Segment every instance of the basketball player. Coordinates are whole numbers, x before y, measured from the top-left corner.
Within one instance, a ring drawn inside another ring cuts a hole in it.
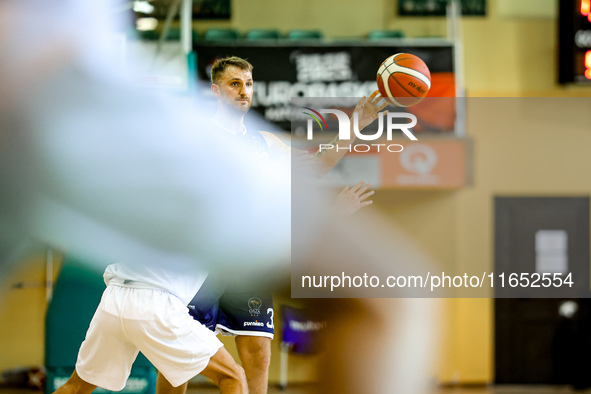
[[[270,177],[270,169],[254,168],[249,161],[241,160],[236,152],[216,148],[219,140],[194,133],[208,116],[174,101],[157,99],[154,94],[132,89],[118,77],[112,60],[101,51],[113,38],[107,28],[115,15],[107,2],[44,2],[20,0],[0,2],[0,26],[9,27],[11,34],[0,34],[0,198],[0,246],[2,257],[23,251],[21,239],[32,239],[60,247],[95,261],[144,261],[157,250],[194,257],[196,266],[207,269],[248,265],[263,270],[275,264],[265,259],[288,247],[289,236],[284,240],[273,225],[280,217],[275,216],[289,209],[289,193],[280,177]],[[326,383],[323,393],[394,392],[412,393],[425,392],[424,385],[431,376],[424,366],[433,358],[428,338],[434,324],[427,308],[415,304],[391,314],[384,300],[359,299],[364,314],[356,314],[346,308],[331,308],[332,313],[342,312],[341,324],[357,320],[356,330],[343,329],[338,323],[334,343],[338,351],[324,365],[331,368],[336,360],[344,368],[333,375],[322,375]],[[378,273],[389,274],[392,261],[422,261],[411,253],[401,253],[406,245],[392,240],[404,239],[384,227],[381,217],[369,217],[366,225],[334,226],[338,236],[317,241],[343,245],[343,253],[365,255],[366,265]],[[336,259],[326,252],[317,259],[327,260],[346,271],[356,265],[357,259]],[[75,374],[73,390],[89,391]],[[108,281],[110,286],[126,276],[121,274]],[[380,237],[387,237],[387,248],[375,241]],[[175,260],[167,255],[160,258],[169,265]],[[10,258],[1,260],[0,269],[6,268]],[[265,214],[253,218],[247,209]],[[123,293],[137,291],[121,285]],[[372,327],[372,336],[367,335],[368,321]]]
[[[107,286],[79,351],[75,371],[68,381],[54,393],[59,394],[90,394],[97,386],[113,391],[119,391],[124,388],[133,363],[140,350],[163,376],[158,379],[157,388],[159,393],[185,394],[188,380],[199,374],[209,377],[220,387],[221,393],[248,393],[243,369],[233,359],[214,334],[189,316],[186,312],[186,305],[191,296],[200,286],[205,276],[202,271],[188,269],[192,262],[171,261],[175,256],[154,253],[150,262],[135,265],[115,264],[107,267],[104,276]],[[176,264],[188,264],[183,272],[158,268],[165,259]]]
[[[31,239],[63,249],[88,261],[126,262],[108,267],[104,274],[107,287],[81,347],[74,374],[56,393],[91,393],[97,385],[112,391],[122,390],[139,350],[165,375],[159,382],[159,392],[184,394],[187,380],[200,373],[213,379],[225,393],[247,393],[245,373],[222,346],[216,336],[188,315],[186,306],[202,284],[205,272],[219,264],[243,263],[253,244],[266,245],[251,252],[260,256],[251,262],[276,264],[273,249],[282,251],[289,245],[289,231],[266,230],[268,225],[288,222],[280,213],[289,210],[289,202],[272,202],[271,194],[289,198],[289,180],[271,176],[271,169],[255,165],[232,144],[225,145],[215,133],[207,133],[207,114],[197,112],[199,135],[195,135],[195,109],[188,111],[175,99],[133,88],[119,73],[110,57],[101,52],[103,45],[94,45],[103,31],[86,26],[102,16],[113,17],[105,2],[38,4],[29,0],[0,2],[0,22],[14,30],[15,36],[0,33],[0,264],[1,273]],[[220,248],[220,244],[240,233],[231,250]],[[254,221],[247,209],[266,212]],[[207,170],[211,164],[223,174]],[[221,195],[212,195],[210,186]],[[239,192],[242,200],[233,201]]]
[[[209,328],[234,337],[239,355],[247,377],[249,392],[253,394],[262,394],[267,392],[269,367],[271,354],[271,340],[274,336],[274,313],[272,296],[266,290],[242,289],[236,284],[228,285],[227,281],[211,276],[206,282],[189,305],[190,313],[198,320]],[[212,91],[218,102],[217,111],[212,120],[219,128],[221,133],[228,138],[243,140],[255,159],[269,163],[291,158],[291,148],[272,133],[247,129],[244,124],[244,118],[251,106],[253,91],[252,64],[238,57],[229,57],[217,61],[212,68],[211,73]],[[336,208],[344,215],[351,214],[361,207],[369,205],[372,201],[365,201],[373,192],[366,192],[370,185],[361,182],[351,188],[344,188],[339,195]],[[311,158],[320,175],[329,171],[347,152],[343,149],[339,152],[334,148],[331,152],[318,152],[313,158],[301,152],[297,152],[300,163],[309,163]],[[361,129],[377,118],[378,112],[386,107],[387,103],[379,104],[381,98],[376,90],[368,99],[363,98],[357,106]],[[227,286],[233,288],[227,290],[221,294],[221,289]],[[336,139],[333,144],[339,144]]]

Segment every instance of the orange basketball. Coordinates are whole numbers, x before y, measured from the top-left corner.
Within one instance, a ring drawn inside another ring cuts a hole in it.
[[[388,97],[394,105],[402,107],[410,107],[420,102],[427,94],[431,85],[431,78],[429,69],[423,61],[418,57],[414,55],[406,53],[400,53],[388,57],[380,66],[377,73],[377,82],[380,93],[385,97]]]

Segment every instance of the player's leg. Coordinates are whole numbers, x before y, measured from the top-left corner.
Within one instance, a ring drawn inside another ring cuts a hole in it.
[[[247,388],[246,379],[243,368],[238,364],[224,348],[220,348],[216,354],[211,358],[207,366],[201,373],[203,375],[213,380],[220,388],[223,393],[236,393],[247,392]],[[226,281],[213,275],[209,275],[197,294],[189,304],[189,308],[190,314],[193,318],[204,326],[214,331],[218,322],[219,308],[219,299],[226,285]]]
[[[188,381],[178,387],[174,387],[161,373],[158,373],[156,385],[156,394],[183,394],[186,392]]]
[[[244,370],[232,357],[225,348],[220,348],[216,354],[211,358],[209,364],[201,373],[203,375],[213,380],[220,388],[221,393],[235,394],[244,393],[252,393],[247,386],[246,376]]]
[[[56,390],[54,394],[88,394],[92,393],[97,386],[91,384],[86,382],[79,377],[75,370],[72,375],[65,384]]]
[[[206,368],[201,373],[201,375],[208,377],[218,385],[222,394],[233,394],[248,393],[245,374],[243,369],[232,357],[225,348],[220,348],[216,354],[212,356]],[[177,387],[173,387],[159,371],[157,379],[156,394],[185,394],[187,383]]]
[[[240,335],[235,338],[240,359],[246,375],[249,392],[251,394],[266,394],[268,387],[268,375],[271,356],[271,339],[267,337]]]
[[[137,349],[134,344],[130,342],[122,331],[120,318],[105,311],[108,306],[116,304],[120,299],[123,290],[117,287],[109,286],[104,292],[100,303],[92,319],[84,340],[80,347],[74,372],[67,382],[54,393],[61,394],[68,394],[72,393],[81,394],[90,393],[98,386],[111,391],[119,391],[123,389],[131,371],[131,367],[138,353]]]
[[[232,292],[226,291],[219,300],[219,312],[217,328],[224,333],[229,333],[236,337],[236,343],[241,361],[246,374],[249,392],[253,394],[267,393],[268,375],[271,353],[271,340],[274,335],[274,315],[273,300],[270,294],[258,291],[247,290]]]
[[[219,385],[222,393],[247,393],[246,379],[242,367],[233,359],[213,332],[192,318],[189,314],[186,306],[176,297],[169,293],[153,291],[153,300],[148,299],[150,305],[158,305],[158,308],[152,307],[152,312],[156,317],[150,321],[132,320],[126,321],[126,329],[140,350],[146,357],[159,371],[161,375],[158,379],[157,394],[184,393],[188,381],[196,375],[201,374],[212,379],[215,383]]]
[[[207,377],[215,382],[220,388],[221,393],[236,394],[248,392],[244,370],[238,365],[225,348],[220,348],[218,351],[210,360],[207,367],[200,374]],[[158,373],[156,388],[156,394],[184,394],[187,387],[187,383],[177,387],[172,386],[161,373]]]

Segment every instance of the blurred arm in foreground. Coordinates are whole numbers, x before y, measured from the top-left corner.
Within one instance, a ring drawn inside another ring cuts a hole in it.
[[[94,2],[45,2],[21,0],[0,2],[0,230],[2,258],[8,258],[11,248],[30,237],[100,263],[153,261],[167,265],[169,253],[184,257],[176,270],[185,270],[184,261],[191,260],[202,269],[253,267],[271,269],[290,242],[290,179],[281,168],[258,168],[238,150],[218,142],[203,122],[208,116],[186,103],[133,89],[102,56],[103,38],[96,24],[113,16]],[[339,314],[328,345],[327,371],[323,379],[324,392],[426,392],[432,321],[431,308],[410,308],[417,300],[391,301],[364,299],[346,301],[348,305],[360,305],[355,319]],[[305,230],[293,235],[293,246],[314,255],[313,261],[324,262],[311,270],[356,272],[360,265],[376,274],[391,273],[391,265],[403,261],[421,264],[427,260],[405,245],[390,242],[395,237],[379,217],[364,214],[365,222],[344,222],[322,225],[330,205],[319,188],[311,186],[296,200],[306,208],[293,213]],[[381,237],[390,238],[389,244],[376,240],[374,229]],[[329,306],[322,309],[330,316],[338,312]],[[318,245],[334,245],[329,250]],[[368,324],[372,331],[368,339]]]
[[[231,265],[239,256],[262,265],[273,263],[275,255],[289,245],[289,177],[282,170],[257,166],[235,147],[220,144],[215,133],[209,133],[204,110],[185,99],[165,97],[133,87],[101,52],[101,36],[85,24],[100,18],[106,10],[64,1],[49,5],[38,1],[10,2],[0,4],[0,125],[1,195],[0,232],[13,240],[3,242],[2,252],[7,253],[10,245],[27,235],[93,260],[109,263],[119,261],[145,261],[154,249],[177,253],[199,260],[204,267]],[[262,244],[259,249],[250,247],[255,242]],[[232,240],[232,248],[226,248],[228,240]]]

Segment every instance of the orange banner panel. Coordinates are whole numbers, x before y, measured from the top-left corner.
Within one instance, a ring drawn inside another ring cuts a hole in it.
[[[407,188],[411,189],[424,188],[437,189],[458,188],[467,184],[467,168],[466,141],[457,139],[423,140],[415,142],[401,141],[392,143],[399,143],[404,146],[404,151],[395,154],[387,152],[380,152],[381,186],[385,188]]]

